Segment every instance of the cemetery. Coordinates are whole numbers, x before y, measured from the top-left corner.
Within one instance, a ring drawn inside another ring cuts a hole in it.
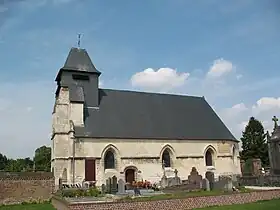
[[[117,205],[122,207],[113,207],[115,208],[130,209],[131,205],[138,205],[149,202],[148,206],[152,205],[162,205],[156,202],[164,202],[168,200],[173,202],[180,199],[186,203],[183,208],[178,207],[178,209],[186,209],[190,202],[186,199],[195,199],[197,202],[202,199],[203,207],[210,205],[211,206],[217,202],[223,204],[224,200],[219,198],[219,196],[228,196],[229,200],[224,204],[244,203],[256,201],[263,196],[267,199],[280,198],[280,190],[275,190],[269,191],[248,189],[240,184],[241,177],[232,175],[220,176],[215,180],[213,174],[208,175],[209,179],[205,178],[203,179],[194,166],[191,170],[187,180],[182,180],[177,176],[178,172],[176,169],[174,176],[175,177],[167,178],[164,173],[160,183],[151,185],[149,181],[143,181],[135,183],[131,186],[127,186],[123,179],[118,179],[114,176],[106,181],[106,185],[102,185],[100,189],[93,187],[87,188],[87,186],[69,186],[63,185],[59,191],[54,197],[52,203],[56,208],[63,203],[68,206],[69,210],[74,205],[83,205],[83,209],[89,209],[94,207],[96,209],[103,209],[102,206],[107,205]],[[84,205],[92,206],[89,208],[84,207]],[[245,195],[240,198],[239,194]]]

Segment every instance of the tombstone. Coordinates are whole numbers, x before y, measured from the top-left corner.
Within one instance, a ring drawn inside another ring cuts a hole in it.
[[[205,174],[205,176],[208,180],[209,182],[210,190],[213,190],[214,188],[215,178],[214,177],[214,173],[210,171],[207,171]]]
[[[206,178],[205,177],[202,181],[202,188],[206,191],[210,191],[210,187],[209,180]]]
[[[162,188],[164,188],[168,186],[168,180],[166,176],[164,175],[161,179],[160,184]]]
[[[62,180],[63,179],[59,178],[59,185],[58,183],[59,189],[60,189],[64,188],[64,184],[62,184]]]
[[[225,190],[229,192],[233,191],[233,183],[232,179],[228,179],[225,186]]]
[[[141,194],[140,189],[137,187],[135,187],[134,190],[134,195],[136,196],[140,196]]]
[[[124,194],[125,192],[125,182],[121,177],[118,181],[118,194]]]
[[[110,177],[106,180],[106,192],[110,194],[111,192],[112,181]]]
[[[176,169],[175,168],[174,173],[175,177],[171,179],[173,180],[170,182],[172,182],[172,186],[176,185],[180,185],[181,184],[181,180],[179,176],[178,178],[178,170]]]
[[[219,179],[217,183],[215,183],[215,187],[220,190],[229,191],[233,191],[233,182],[231,177],[229,176],[219,176]]]
[[[202,187],[202,176],[198,173],[196,168],[194,167],[193,166],[189,176],[188,177],[188,181],[192,186],[192,188],[198,189]]]
[[[254,176],[258,176],[261,175],[261,171],[262,165],[261,160],[258,158],[254,159],[252,159],[253,174]]]
[[[101,193],[104,194],[106,193],[106,186],[107,185],[103,184],[101,186]]]
[[[175,177],[178,177],[178,170],[176,169],[175,168],[174,173]]]
[[[111,180],[112,180],[111,187],[111,193],[115,193],[118,191],[118,187],[117,183],[118,185],[117,177],[115,176],[113,176]]]

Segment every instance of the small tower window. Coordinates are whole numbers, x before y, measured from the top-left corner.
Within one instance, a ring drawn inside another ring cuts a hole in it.
[[[83,80],[88,81],[89,80],[89,76],[87,75],[85,75],[73,74],[72,77],[74,80]]]

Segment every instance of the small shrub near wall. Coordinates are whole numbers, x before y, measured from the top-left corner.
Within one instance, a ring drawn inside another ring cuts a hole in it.
[[[63,189],[56,193],[56,195],[58,195],[62,197],[92,197],[96,197],[101,196],[101,191],[94,187],[87,189],[71,188],[67,189]]]

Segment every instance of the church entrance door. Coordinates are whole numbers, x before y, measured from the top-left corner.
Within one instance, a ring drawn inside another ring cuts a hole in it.
[[[95,164],[95,160],[93,159],[85,159],[85,181],[96,181],[96,175]]]
[[[133,169],[127,169],[125,172],[126,182],[132,184],[133,181],[135,181],[135,170]]]

